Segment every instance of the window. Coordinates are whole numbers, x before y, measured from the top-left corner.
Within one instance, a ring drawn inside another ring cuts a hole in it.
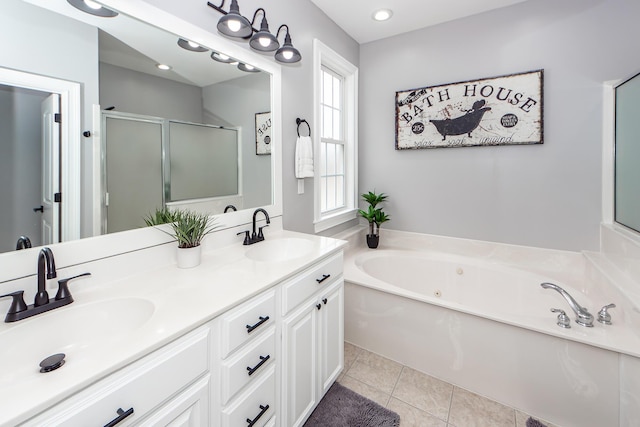
[[[357,68],[325,45],[316,39],[314,43],[314,106],[316,127],[314,136],[317,142],[315,148],[315,211],[314,220],[316,233],[350,220],[356,217],[357,188]]]

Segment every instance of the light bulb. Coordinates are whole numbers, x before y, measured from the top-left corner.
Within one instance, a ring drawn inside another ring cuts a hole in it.
[[[216,57],[224,61],[229,60],[230,58],[230,57],[224,54],[219,53],[215,53]]]
[[[245,68],[248,70],[252,70],[256,67],[254,67],[248,64],[245,64]]]
[[[102,8],[102,6],[94,1],[90,0],[84,0],[84,3],[90,8],[96,10],[98,10]]]
[[[290,50],[286,50],[282,52],[283,57],[288,60],[292,58],[293,56],[293,52]]]
[[[390,19],[392,15],[393,14],[391,10],[386,9],[382,9],[377,11],[373,13],[373,19],[377,21],[384,21]]]
[[[269,46],[271,42],[269,38],[267,37],[260,37],[259,40],[259,44],[264,47],[268,47]]]
[[[200,47],[200,45],[194,42],[190,41],[188,41],[189,46],[193,48],[197,48],[196,49]]]
[[[157,64],[156,67],[161,70],[166,71],[171,69],[172,68],[168,65],[164,64]]]
[[[239,31],[241,27],[241,23],[239,20],[235,19],[231,19],[227,21],[227,25],[230,31],[234,32],[238,32]]]

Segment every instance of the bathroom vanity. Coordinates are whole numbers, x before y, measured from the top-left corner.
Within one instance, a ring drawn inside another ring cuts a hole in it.
[[[109,271],[125,270],[143,254],[126,254],[80,266],[97,273],[73,288],[75,303],[26,320],[0,326],[0,337],[11,344],[0,352],[0,359],[16,368],[2,379],[0,426],[170,425],[191,426],[301,426],[343,369],[343,310],[342,241],[272,229],[265,241],[245,247],[240,241],[205,252],[201,266],[181,271],[174,263],[158,266],[141,265],[142,273],[119,277],[112,273],[101,283],[92,281]],[[38,372],[38,361],[54,353],[66,353],[65,364],[47,374]],[[141,251],[173,251],[173,244]],[[209,238],[234,234],[234,229],[217,233]],[[38,340],[43,332],[50,338]]]

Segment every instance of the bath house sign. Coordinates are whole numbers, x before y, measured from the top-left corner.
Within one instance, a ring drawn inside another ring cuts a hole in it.
[[[473,146],[528,144],[543,144],[543,70],[522,73],[396,92],[396,150],[410,149]]]

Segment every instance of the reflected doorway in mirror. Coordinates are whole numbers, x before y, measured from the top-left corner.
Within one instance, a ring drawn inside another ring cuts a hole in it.
[[[256,148],[256,155],[271,155],[271,112],[264,112],[262,113],[256,113],[255,116]]]

